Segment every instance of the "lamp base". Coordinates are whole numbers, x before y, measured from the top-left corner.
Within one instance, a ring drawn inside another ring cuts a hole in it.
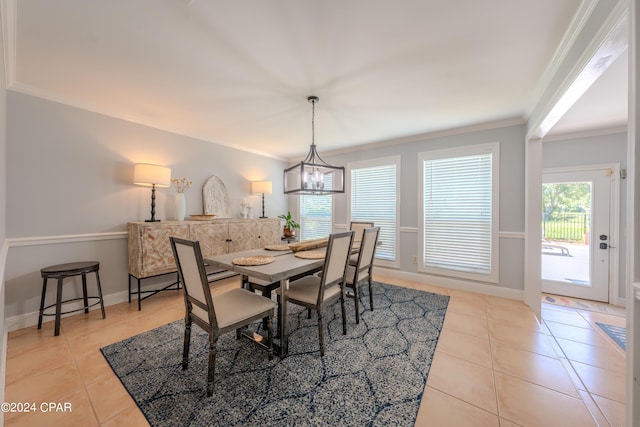
[[[149,219],[145,220],[145,222],[161,222],[161,220],[159,219]]]
[[[260,216],[259,219],[265,219],[269,217],[264,216]]]

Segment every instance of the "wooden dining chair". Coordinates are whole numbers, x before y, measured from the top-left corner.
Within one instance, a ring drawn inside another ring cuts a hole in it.
[[[366,221],[350,221],[350,230],[353,230],[355,233],[354,238],[354,242],[361,242],[363,235],[365,229],[370,228],[375,226],[374,222]]]
[[[206,271],[200,247],[199,242],[170,237],[171,245],[180,277],[184,286],[185,316],[185,329],[182,366],[183,371],[188,367],[191,330],[192,323],[196,324],[208,333],[209,339],[209,352],[207,382],[206,392],[208,397],[213,395],[213,390],[216,350],[216,346],[219,336],[227,332],[236,330],[263,318],[267,328],[267,346],[269,360],[273,359],[273,341],[272,320],[276,303],[271,300],[241,288],[236,288],[221,294],[212,295],[208,284]]]
[[[364,230],[363,236],[357,257],[356,266],[348,265],[346,275],[346,287],[353,289],[353,296],[355,303],[356,323],[358,324],[360,320],[359,302],[360,298],[359,286],[359,282],[367,278],[368,280],[370,303],[370,307],[373,312],[372,274],[372,270],[380,227],[372,227]]]
[[[341,302],[343,334],[347,333],[346,324],[345,304],[344,300],[345,296],[344,287],[346,270],[353,241],[354,231],[347,231],[330,235],[326,252],[324,265],[320,275],[308,275],[291,282],[287,294],[289,303],[299,305],[316,311],[318,319],[318,329],[320,349],[320,355],[324,357],[324,338],[323,311],[326,306],[339,298]]]
[[[355,232],[354,239],[354,246],[360,245],[363,237],[364,230],[368,228],[374,227],[374,222],[364,221],[350,221],[350,230],[353,230]],[[357,254],[350,257],[349,264],[355,266],[357,262]]]

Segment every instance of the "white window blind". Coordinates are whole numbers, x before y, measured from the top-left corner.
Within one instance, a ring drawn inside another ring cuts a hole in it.
[[[457,150],[458,156],[429,158],[429,152],[421,155],[423,175],[422,192],[423,269],[449,270],[474,275],[481,275],[491,279],[495,276],[496,243],[497,209],[494,178],[496,172],[494,168],[494,144],[479,149],[469,148],[469,151],[482,151],[478,154],[460,155],[461,150]]]
[[[396,262],[397,206],[397,174],[399,159],[394,159],[392,164],[385,164],[373,166],[357,167],[350,168],[350,221],[373,221],[375,226],[380,226],[379,238],[381,245],[376,248],[376,258]]]
[[[300,195],[300,240],[304,240],[327,237],[332,233],[332,217],[333,199],[332,195]],[[325,177],[325,181],[331,180],[331,176]]]

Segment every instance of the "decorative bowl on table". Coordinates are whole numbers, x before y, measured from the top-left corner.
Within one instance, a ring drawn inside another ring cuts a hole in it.
[[[217,216],[214,214],[193,214],[189,216],[194,220],[202,221],[211,220],[215,218]]]

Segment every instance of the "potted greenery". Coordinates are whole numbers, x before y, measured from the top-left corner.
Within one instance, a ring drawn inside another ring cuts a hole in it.
[[[283,230],[283,234],[285,238],[291,238],[295,236],[295,229],[300,228],[300,224],[294,221],[289,210],[286,215],[284,214],[277,216],[281,219],[285,221]]]

